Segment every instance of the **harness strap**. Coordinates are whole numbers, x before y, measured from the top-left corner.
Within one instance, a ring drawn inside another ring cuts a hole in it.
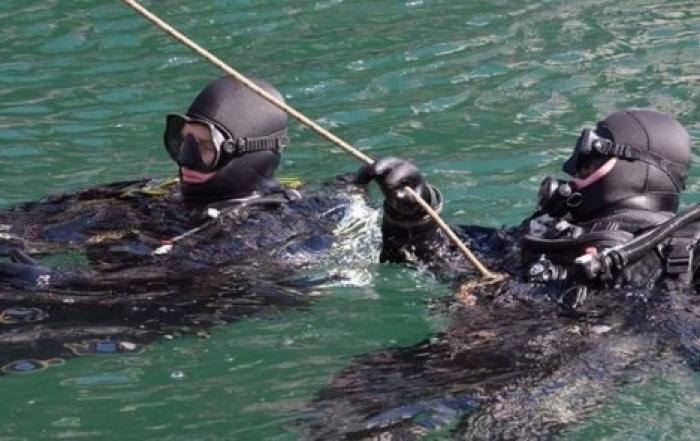
[[[678,276],[685,284],[689,285],[693,278],[695,270],[699,263],[695,258],[695,253],[696,247],[700,241],[700,230],[694,228],[689,231],[687,230],[679,232],[678,236],[673,236],[665,246],[666,264],[665,268],[667,274]],[[695,224],[690,225],[695,227]]]
[[[666,272],[669,274],[681,274],[690,272],[693,256],[689,245],[692,245],[688,239],[684,238],[672,238],[669,245],[672,248],[666,258]]]

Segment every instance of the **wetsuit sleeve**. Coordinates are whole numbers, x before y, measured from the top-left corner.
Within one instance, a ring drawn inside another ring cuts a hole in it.
[[[430,262],[444,245],[445,241],[436,224],[427,214],[420,212],[411,215],[407,215],[397,212],[385,199],[384,206],[384,212],[381,229],[382,233],[382,251],[380,257],[381,262],[394,262],[398,263],[418,261]],[[439,213],[442,208],[442,196],[436,188],[428,185],[430,197],[425,200]]]
[[[426,268],[442,279],[452,279],[456,277],[474,274],[474,269],[458,249],[439,228],[428,215],[412,218],[401,215],[392,210],[391,206],[385,203],[382,224],[382,251],[380,257],[381,262],[410,263]],[[489,267],[498,271],[515,269],[519,264],[518,238],[521,233],[521,227],[502,229],[477,226],[461,226],[452,228],[469,249]],[[442,198],[438,190],[430,186],[430,205],[439,212],[442,206]]]

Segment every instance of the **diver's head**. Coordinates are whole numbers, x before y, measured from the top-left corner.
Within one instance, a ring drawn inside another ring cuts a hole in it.
[[[617,209],[634,209],[675,212],[678,208],[680,192],[684,189],[690,161],[690,138],[683,126],[673,117],[655,111],[641,110],[624,110],[613,113],[598,123],[595,129],[584,129],[575,146],[574,151],[563,167],[563,171],[573,177],[573,181],[566,183],[558,182],[550,178],[545,180],[540,191],[540,208],[558,217],[568,212],[574,220],[586,221]]]
[[[277,186],[272,176],[279,164],[282,149],[287,142],[287,115],[231,77],[221,77],[205,87],[194,100],[185,114],[171,114],[167,116],[164,137],[165,146],[172,159],[179,165],[182,192],[187,199],[214,200],[245,197]],[[281,94],[272,86],[261,80],[253,79],[255,83],[269,93],[283,101]]]

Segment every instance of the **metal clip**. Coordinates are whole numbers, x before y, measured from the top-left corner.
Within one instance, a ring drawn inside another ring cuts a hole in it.
[[[566,278],[567,274],[566,268],[561,267],[553,263],[543,255],[529,268],[528,280],[533,283],[542,283],[557,280],[562,280]]]
[[[666,260],[666,272],[669,274],[679,274],[690,273],[692,266],[692,254],[687,246],[674,246],[672,249]]]

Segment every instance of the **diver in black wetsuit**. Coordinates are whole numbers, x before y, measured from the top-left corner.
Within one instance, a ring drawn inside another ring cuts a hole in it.
[[[634,371],[642,362],[680,352],[692,366],[700,366],[700,296],[695,295],[697,261],[695,245],[700,237],[699,223],[685,222],[670,229],[662,241],[651,241],[678,209],[690,162],[690,137],[675,118],[654,111],[624,110],[609,115],[594,128],[584,130],[564,168],[572,181],[543,180],[537,212],[517,227],[502,229],[468,226],[457,229],[463,239],[491,268],[510,276],[503,284],[474,284],[477,275],[426,215],[400,189],[409,185],[438,211],[443,203],[439,191],[427,183],[413,164],[397,158],[385,158],[358,171],[359,184],[376,180],[385,194],[381,260],[392,262],[409,262],[429,269],[442,277],[469,281],[457,287],[457,299],[449,308],[454,320],[448,330],[417,346],[383,351],[356,359],[314,400],[313,408],[322,413],[322,423],[310,425],[309,436],[315,439],[414,439],[436,428],[456,429],[455,436],[464,439],[550,439],[567,424],[574,423],[606,399],[624,374]],[[632,259],[613,259],[620,247],[641,240]]]
[[[0,264],[0,321],[11,324],[0,331],[0,367],[9,360],[29,356],[45,359],[91,348],[119,348],[118,344],[93,344],[101,339],[145,342],[164,334],[190,333],[248,315],[290,305],[305,305],[304,288],[292,273],[330,259],[338,227],[363,200],[361,189],[338,181],[304,193],[282,185],[272,177],[279,164],[283,147],[287,144],[287,115],[227,76],[213,81],[198,94],[185,114],[168,114],[163,140],[168,153],[179,166],[180,186],[144,181],[109,184],[22,205],[0,213],[0,253],[10,257]],[[60,269],[43,266],[33,258],[48,256],[79,265]],[[24,340],[36,330],[26,323],[39,321],[43,330],[29,347]],[[255,80],[259,86],[282,100],[280,93],[264,81]]]
[[[573,180],[563,181],[547,177],[540,186],[538,210],[518,227],[501,230],[478,227],[465,227],[460,229],[465,239],[487,258],[498,259],[494,264],[514,278],[534,283],[557,284],[557,288],[573,284],[596,285],[603,280],[607,286],[635,285],[646,286],[668,276],[692,279],[695,267],[680,267],[680,258],[692,265],[692,255],[681,256],[681,249],[694,244],[694,237],[700,232],[695,225],[690,225],[636,261],[605,275],[608,279],[585,273],[580,256],[596,256],[605,250],[625,243],[669,219],[678,211],[680,194],[684,190],[690,159],[690,139],[686,130],[673,118],[655,111],[627,110],[613,113],[598,123],[597,128],[584,130],[563,169]],[[422,263],[442,274],[460,266],[461,258],[432,221],[419,208],[404,197],[400,189],[408,184],[437,209],[441,209],[442,199],[437,189],[425,182],[417,168],[409,162],[396,158],[387,158],[359,170],[358,182],[377,181],[386,196],[382,228],[383,238],[382,261]],[[562,305],[575,308],[583,300],[584,292],[579,292],[577,297],[560,297]],[[676,260],[671,272],[666,271],[669,257]],[[654,266],[664,271],[652,271]]]

